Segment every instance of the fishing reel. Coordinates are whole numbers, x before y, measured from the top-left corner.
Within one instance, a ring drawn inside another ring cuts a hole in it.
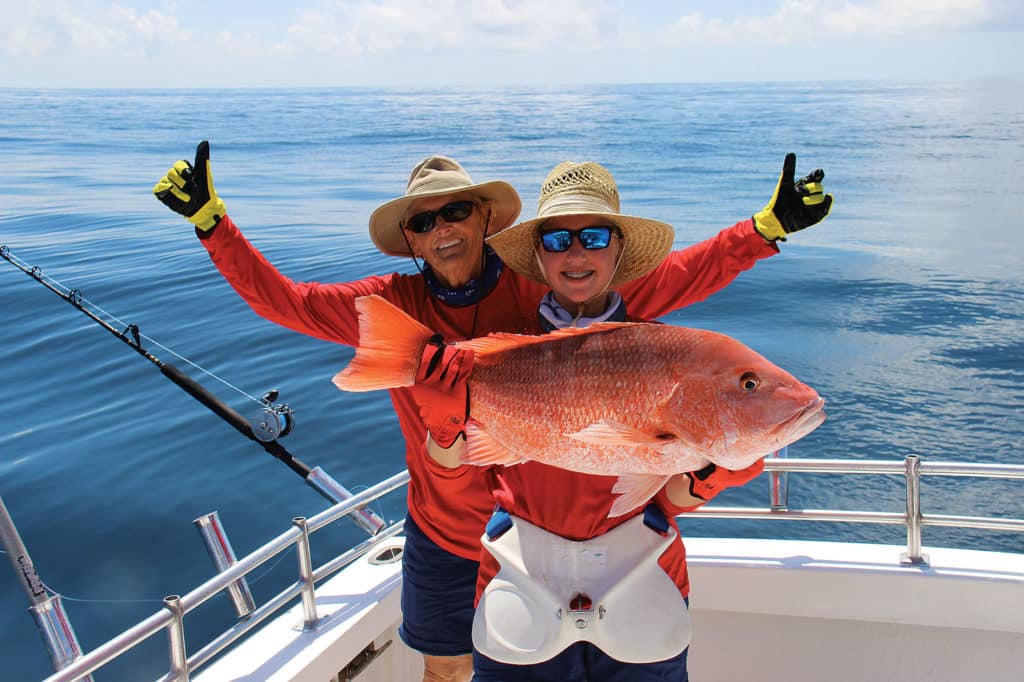
[[[254,437],[261,442],[271,442],[287,435],[292,431],[294,424],[294,413],[288,405],[274,402],[278,396],[278,390],[270,390],[262,397],[263,407],[250,417],[249,422]]]

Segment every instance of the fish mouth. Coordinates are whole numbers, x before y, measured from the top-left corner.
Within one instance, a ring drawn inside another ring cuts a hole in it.
[[[799,438],[811,432],[825,421],[827,415],[824,411],[825,400],[819,396],[798,411],[779,425],[778,430],[792,434]]]

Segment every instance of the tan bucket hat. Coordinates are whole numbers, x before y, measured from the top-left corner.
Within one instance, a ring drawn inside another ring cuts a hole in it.
[[[623,235],[624,251],[615,275],[609,285],[610,289],[649,273],[670,253],[674,238],[674,229],[669,224],[654,220],[621,214],[618,190],[613,177],[606,168],[595,162],[577,162],[566,161],[557,165],[548,175],[541,187],[536,218],[519,223],[497,233],[486,240],[508,266],[522,275],[541,283],[547,283],[541,272],[535,252],[539,241],[539,230],[546,221],[555,216],[572,215],[590,215],[606,218],[620,229]]]
[[[409,247],[401,231],[401,222],[408,208],[413,202],[426,197],[450,194],[471,194],[490,204],[492,214],[489,229],[495,231],[504,229],[513,223],[521,211],[521,201],[515,189],[503,180],[476,184],[458,162],[443,156],[430,156],[415,166],[410,176],[405,195],[379,206],[371,215],[369,221],[369,230],[371,238],[380,251],[391,256],[411,256]]]

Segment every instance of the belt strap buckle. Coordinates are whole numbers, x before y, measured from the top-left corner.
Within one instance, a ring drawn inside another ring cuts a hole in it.
[[[497,507],[486,525],[485,532],[489,540],[493,541],[502,535],[512,527],[513,523],[511,515],[506,510],[499,506]]]
[[[593,601],[587,594],[581,593],[576,593],[569,601],[567,612],[568,616],[573,619],[574,626],[578,629],[586,629],[594,619],[595,612]],[[603,618],[605,610],[603,606],[599,606],[596,612],[598,619]]]

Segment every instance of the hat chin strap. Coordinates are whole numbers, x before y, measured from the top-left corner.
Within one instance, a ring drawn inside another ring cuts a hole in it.
[[[403,228],[399,225],[399,231],[401,234],[409,252],[410,256],[413,261],[414,265],[421,276],[423,276],[424,272],[416,256],[413,248]]]
[[[620,252],[616,260],[611,276],[605,286],[604,291],[611,289],[611,284],[614,280],[625,254],[625,238],[620,236],[621,245]]]

